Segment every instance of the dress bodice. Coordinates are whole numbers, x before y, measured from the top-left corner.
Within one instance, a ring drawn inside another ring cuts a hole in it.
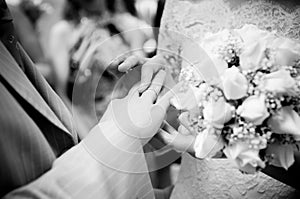
[[[165,55],[165,57],[174,76],[178,77],[182,63],[182,46],[190,39],[199,43],[205,34],[210,32],[214,33],[225,28],[240,28],[245,24],[253,24],[264,30],[273,31],[278,35],[290,38],[300,43],[300,6],[289,5],[284,1],[278,0],[275,2],[283,2],[285,5],[265,0],[167,0],[164,13],[161,24],[159,40],[159,52]],[[271,198],[300,198],[299,193],[294,189],[262,173],[258,173],[255,175],[246,175],[241,173],[230,160],[224,159],[202,160],[198,160],[184,153],[181,168],[176,185],[171,198],[179,199],[184,198],[250,198],[260,199]]]
[[[227,159],[198,160],[188,154],[184,154],[183,157],[180,173],[171,198],[174,199],[224,199],[284,199],[299,198],[299,192],[288,186],[275,180],[272,178],[262,173],[258,173],[254,175],[249,175],[243,174],[236,168],[234,163]]]

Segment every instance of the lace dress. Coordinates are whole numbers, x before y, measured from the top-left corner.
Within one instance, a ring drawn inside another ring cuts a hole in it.
[[[300,42],[300,6],[286,5],[287,1],[281,1],[284,5],[272,1],[262,0],[251,1],[245,0],[167,0],[164,13],[162,20],[159,41],[159,50],[165,57],[173,73],[174,77],[178,77],[182,61],[181,57],[183,44],[189,40],[200,41],[207,32],[216,32],[225,28],[240,28],[245,24],[253,24],[264,30],[273,31],[282,36],[288,37],[295,40],[295,42]],[[176,185],[171,198],[175,199],[204,198],[249,198],[261,199],[274,198],[300,198],[299,192],[292,188],[262,173],[254,175],[244,175],[235,168],[233,163],[226,159],[198,160],[184,153],[181,168]]]

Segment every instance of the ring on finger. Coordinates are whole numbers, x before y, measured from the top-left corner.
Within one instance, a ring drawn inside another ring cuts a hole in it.
[[[157,98],[159,94],[158,93],[154,88],[148,88],[147,91],[153,91],[155,93],[156,97]]]

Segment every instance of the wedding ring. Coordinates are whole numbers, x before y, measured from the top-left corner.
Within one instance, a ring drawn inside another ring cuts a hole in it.
[[[156,90],[152,88],[148,88],[147,91],[153,91],[155,94],[155,98],[157,98],[159,94],[158,94]]]

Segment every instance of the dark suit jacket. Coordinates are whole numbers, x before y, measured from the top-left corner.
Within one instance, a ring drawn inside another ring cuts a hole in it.
[[[36,69],[28,56],[19,44],[18,45],[23,64],[24,72],[20,67],[1,41],[0,43],[0,133],[0,162],[1,166],[0,175],[0,197],[12,190],[26,184],[35,179],[45,172],[50,169],[54,160],[65,151],[77,143],[77,135],[72,124],[72,118],[70,114],[59,97],[54,92]]]

